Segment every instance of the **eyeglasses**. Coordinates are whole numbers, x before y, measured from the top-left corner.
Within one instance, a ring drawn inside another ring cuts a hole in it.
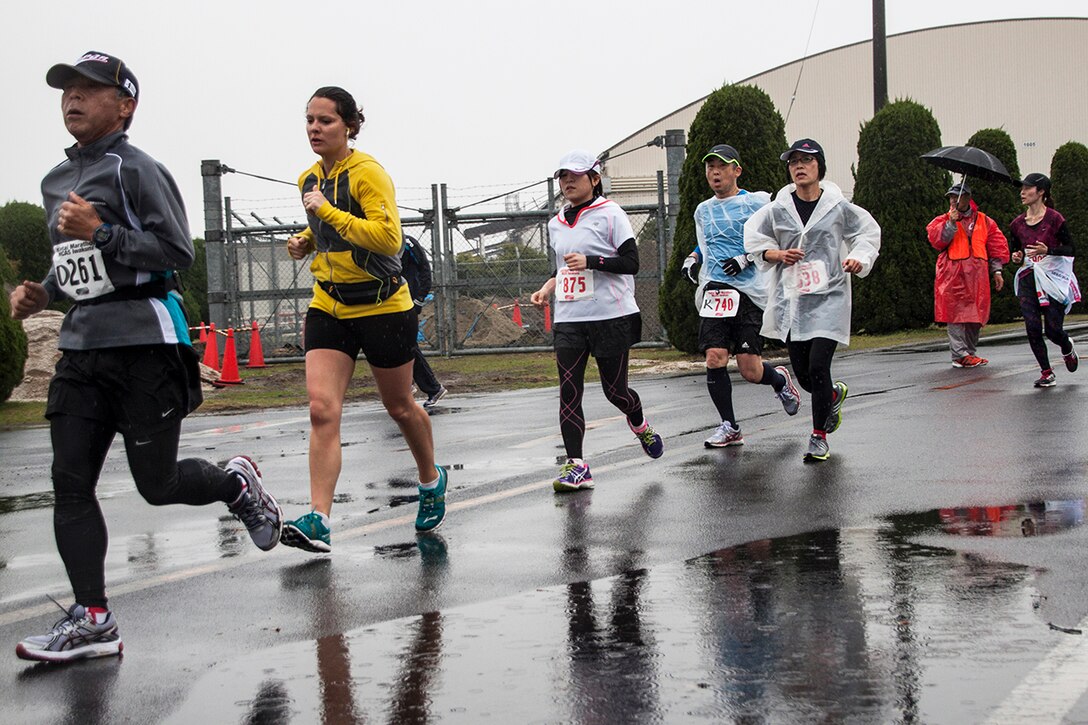
[[[789,158],[787,162],[788,166],[802,165],[806,165],[816,160],[816,157],[809,155],[799,155],[801,156]]]

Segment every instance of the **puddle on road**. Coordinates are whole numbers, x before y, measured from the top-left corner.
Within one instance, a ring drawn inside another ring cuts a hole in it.
[[[273,711],[281,721],[351,720],[487,722],[810,722],[843,721],[967,722],[981,720],[1064,635],[1049,631],[1033,611],[1034,570],[912,543],[913,535],[937,531],[1009,534],[1030,517],[1037,533],[1054,533],[1082,523],[1084,500],[945,510],[890,517],[871,528],[824,531],[733,546],[683,562],[629,570],[609,578],[549,587],[490,601],[383,622],[322,639],[293,643],[222,664],[199,681],[171,722],[190,722],[211,707],[225,720],[252,722]],[[404,576],[424,586],[443,586],[445,570],[457,556],[439,539],[435,546],[409,543],[374,548],[374,554],[406,567]],[[336,578],[329,575],[319,614],[323,627],[338,620],[336,608],[358,606],[336,595]]]

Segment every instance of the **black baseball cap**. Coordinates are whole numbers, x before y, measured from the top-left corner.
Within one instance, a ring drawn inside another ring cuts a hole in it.
[[[962,183],[957,183],[951,186],[946,193],[946,196],[972,196],[971,188],[965,183],[961,182]]]
[[[795,152],[799,152],[821,157],[825,157],[824,152],[819,143],[812,139],[806,138],[795,141],[787,151],[780,155],[780,161],[788,161],[791,154]]]
[[[49,69],[46,76],[47,85],[60,90],[77,74],[104,85],[120,88],[134,99],[138,100],[139,88],[137,79],[122,60],[113,56],[95,51],[88,51],[73,64],[58,64]]]
[[[714,146],[706,153],[702,159],[704,163],[711,157],[716,157],[727,163],[735,163],[739,166],[741,165],[739,155],[733,146],[726,144],[719,144]]]
[[[1045,191],[1050,190],[1052,185],[1051,180],[1046,175],[1035,172],[1027,175],[1020,183],[1021,186],[1026,186],[1035,187]]]

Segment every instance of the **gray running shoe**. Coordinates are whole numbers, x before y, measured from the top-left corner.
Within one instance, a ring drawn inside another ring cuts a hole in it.
[[[812,433],[809,441],[808,448],[804,456],[804,462],[815,462],[827,460],[830,456],[828,444],[826,438],[820,436]]]
[[[787,414],[791,416],[795,415],[799,410],[801,402],[800,394],[795,386],[787,369],[783,366],[779,366],[774,369],[781,374],[785,379],[785,385],[776,395],[782,403],[784,409]]]
[[[242,493],[236,501],[228,506],[231,513],[245,525],[255,545],[266,552],[279,544],[283,525],[283,516],[281,508],[276,500],[264,487],[260,473],[252,459],[246,456],[236,456],[226,463],[225,470],[238,476],[243,480],[245,487]]]
[[[428,397],[428,399],[422,403],[422,407],[428,410],[436,406],[439,401],[449,392],[443,385],[438,391]]]
[[[709,438],[704,441],[705,448],[711,448],[744,445],[744,440],[739,428],[734,428],[731,423],[724,420],[721,424]]]
[[[831,410],[827,419],[824,429],[826,433],[833,433],[841,426],[842,418],[842,410],[843,404],[848,394],[848,388],[845,382],[840,381],[836,381],[833,386],[835,394]]]
[[[121,655],[124,646],[119,637],[116,621],[112,613],[108,613],[104,622],[97,624],[82,605],[74,604],[66,611],[58,602],[57,607],[66,612],[64,618],[58,621],[48,633],[25,638],[16,646],[16,654],[20,659],[50,662],[65,662],[87,658]]]

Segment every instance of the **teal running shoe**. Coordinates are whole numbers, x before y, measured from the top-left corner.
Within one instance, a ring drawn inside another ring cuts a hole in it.
[[[419,488],[419,506],[415,526],[415,531],[424,533],[433,531],[439,527],[444,521],[446,509],[445,501],[448,475],[445,469],[436,465],[439,476],[437,485],[432,489]]]
[[[286,522],[283,527],[280,543],[284,545],[297,548],[314,553],[331,553],[331,530],[323,521],[321,516],[315,511],[311,512],[293,521]]]

